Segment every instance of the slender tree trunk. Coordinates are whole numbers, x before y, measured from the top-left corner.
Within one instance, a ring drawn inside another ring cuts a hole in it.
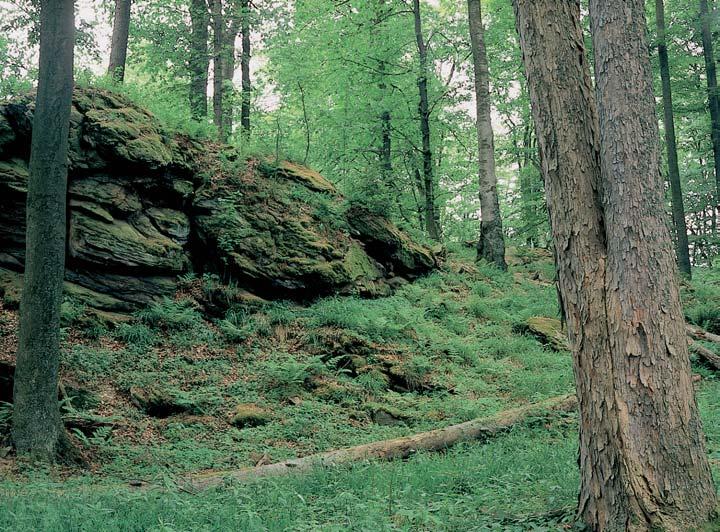
[[[223,64],[225,59],[224,48],[225,38],[224,40],[225,28],[222,6],[222,0],[210,0],[213,31],[213,122],[218,131],[218,136],[221,141],[226,141],[225,129],[223,121],[224,117],[224,71]]]
[[[591,0],[591,8],[600,108],[598,126],[581,29],[579,0],[515,0],[517,19],[540,151],[556,254],[559,282],[572,350],[580,414],[580,455],[581,483],[578,514],[591,530],[689,530],[708,519],[716,501],[695,404],[669,234],[664,222],[663,189],[659,174],[658,135],[645,37],[643,3],[638,0]]]
[[[600,136],[603,205],[607,242],[606,304],[611,341],[614,394],[613,399],[618,416],[617,442],[622,442],[622,466],[625,470],[621,494],[625,501],[626,522],[638,522],[636,529],[688,530],[706,521],[715,510],[716,498],[704,445],[704,437],[695,401],[671,240],[664,216],[664,189],[659,170],[659,136],[646,34],[645,6],[643,0],[590,0],[590,9]]]
[[[239,32],[240,16],[235,7],[227,6],[226,11],[225,18],[227,22],[224,33],[223,53],[224,57],[222,62],[223,84],[223,137],[226,141],[232,133],[234,120],[235,93],[234,86],[234,76],[236,64],[235,41]]]
[[[129,32],[131,9],[131,0],[115,0],[115,7],[112,38],[108,74],[113,80],[119,83],[123,82],[125,73]]]
[[[242,36],[241,45],[241,78],[242,86],[241,90],[242,94],[241,99],[241,123],[242,133],[245,139],[249,139],[251,131],[250,112],[252,90],[250,72],[251,47],[250,32],[251,25],[250,20],[251,12],[248,0],[241,0],[241,32]]]
[[[435,196],[435,187],[431,143],[430,120],[430,113],[428,95],[428,66],[427,49],[422,32],[422,24],[419,0],[413,0],[413,6],[415,34],[419,56],[420,73],[417,82],[420,100],[418,107],[422,140],[423,176],[425,192],[425,226],[429,236],[434,240],[439,241],[441,236],[436,213]]]
[[[718,91],[716,68],[713,45],[713,40],[711,24],[711,19],[708,4],[708,0],[700,0],[700,21],[703,50],[706,68],[706,76],[708,96],[708,103],[711,120],[711,134],[713,149],[716,186],[716,205],[720,206],[720,95]]]
[[[42,0],[40,17],[40,56],[38,89],[32,134],[27,201],[27,229],[24,285],[20,311],[20,326],[14,386],[13,439],[19,454],[28,454],[37,459],[54,460],[61,432],[61,423],[58,400],[58,376],[60,344],[60,310],[64,273],[66,225],[67,153],[73,83],[74,5],[73,0]]]
[[[675,126],[674,122],[672,94],[670,77],[669,60],[666,42],[666,31],[664,7],[664,0],[656,0],[656,15],[659,61],[661,76],[664,114],[664,125],[668,165],[668,178],[670,183],[673,219],[676,236],[675,242],[677,261],[680,270],[686,277],[691,277],[691,267],[685,213],[678,161]]]
[[[191,75],[190,94],[190,106],[193,119],[200,121],[206,120],[208,111],[207,104],[207,93],[209,62],[208,40],[209,34],[210,16],[206,0],[191,0],[190,14],[192,27],[190,57],[190,71]]]
[[[489,73],[485,43],[480,0],[468,0],[468,15],[473,59],[476,100],[479,176],[479,194],[481,206],[481,226],[477,247],[479,259],[484,259],[494,264],[503,271],[508,269],[505,260],[505,245],[497,189],[497,180],[494,151],[494,137],[492,128]]]
[[[378,86],[380,93],[381,110],[380,115],[380,127],[379,160],[383,184],[387,186],[391,183],[392,175],[392,164],[391,113],[387,106],[387,98],[388,92],[386,70],[387,64],[384,58],[387,34],[384,28],[383,21],[389,12],[386,5],[386,0],[377,0],[375,17],[373,27],[373,45],[377,50],[376,55],[381,56],[378,60]]]

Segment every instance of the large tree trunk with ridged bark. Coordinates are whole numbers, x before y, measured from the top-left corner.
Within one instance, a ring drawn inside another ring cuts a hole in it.
[[[14,383],[13,438],[18,453],[42,460],[54,460],[62,433],[58,399],[58,377],[60,346],[60,307],[63,288],[66,228],[67,159],[69,126],[73,85],[74,0],[42,0],[41,12],[39,81],[32,133],[27,200],[27,225],[24,287],[20,309],[20,326]]]
[[[115,7],[110,57],[108,71],[109,76],[115,81],[119,83],[123,83],[125,74],[131,10],[131,0],[116,0]]]
[[[490,93],[490,81],[485,42],[480,0],[468,0],[468,14],[474,70],[474,76],[476,100],[479,177],[479,195],[481,206],[481,227],[477,247],[479,259],[486,259],[502,270],[506,270],[504,237],[497,190],[497,179],[494,152],[494,136],[492,127]]]
[[[707,520],[715,508],[716,499],[704,445],[704,438],[694,397],[675,264],[669,232],[664,218],[664,189],[659,170],[659,136],[646,34],[645,6],[643,0],[590,0],[590,17],[595,58],[595,74],[601,150],[602,194],[607,242],[606,304],[612,354],[614,402],[618,420],[617,442],[622,442],[621,474],[623,478],[621,506],[626,511],[628,522],[638,522],[637,529],[654,526],[662,529],[687,530]]]
[[[665,12],[663,0],[656,0],[656,8],[657,42],[660,67],[664,116],[663,122],[665,135],[668,165],[668,180],[670,184],[673,221],[676,234],[675,242],[677,261],[681,272],[686,276],[691,277],[691,268],[687,230],[683,197],[679,170],[671,84],[670,75],[669,59],[666,40]]]
[[[540,150],[555,247],[559,281],[572,352],[580,414],[580,487],[578,515],[592,530],[650,530],[653,526],[682,531],[707,520],[714,508],[715,497],[693,392],[670,237],[664,219],[662,184],[659,174],[658,135],[647,53],[642,2],[611,2],[613,12],[592,2],[600,102],[599,123],[584,49],[579,0],[515,0],[516,14]],[[635,25],[629,27],[607,17],[608,13],[625,13]],[[614,57],[632,70],[617,70]]]

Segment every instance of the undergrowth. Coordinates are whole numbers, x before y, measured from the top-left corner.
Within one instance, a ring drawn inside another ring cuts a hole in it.
[[[238,305],[209,322],[190,298],[166,299],[138,313],[135,318],[108,331],[86,335],[71,325],[83,322],[83,309],[67,304],[62,374],[76,388],[68,388],[69,414],[91,424],[75,435],[93,462],[93,477],[74,470],[39,471],[11,462],[1,484],[0,530],[553,530],[572,521],[577,486],[576,431],[573,415],[530,420],[488,444],[464,445],[445,454],[415,456],[407,462],[367,464],[233,486],[192,496],[174,488],[174,481],[191,472],[252,466],[262,457],[272,461],[435,429],[573,391],[570,354],[553,351],[518,330],[532,316],[558,317],[553,268],[545,255],[517,255],[508,274],[473,260],[473,251],[457,248],[441,271],[401,287],[392,297],[372,300],[332,296],[305,307],[288,301]],[[688,320],[712,329],[720,300],[719,275],[706,270],[683,289]],[[693,369],[704,377],[699,396],[713,467],[720,463],[720,385],[711,371],[697,364]],[[166,405],[169,416],[153,417],[138,398],[149,396]],[[165,487],[166,491],[133,491],[122,487],[135,478]],[[258,413],[253,424],[233,422],[233,413],[243,409]],[[0,430],[7,426],[9,408],[0,404]]]

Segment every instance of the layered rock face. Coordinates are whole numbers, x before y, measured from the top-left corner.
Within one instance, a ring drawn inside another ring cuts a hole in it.
[[[386,219],[359,208],[346,209],[342,198],[329,181],[315,171],[289,162],[256,159],[241,160],[229,148],[166,132],[153,116],[117,94],[97,89],[77,89],[74,96],[70,138],[66,292],[103,311],[128,312],[176,291],[179,276],[213,274],[232,293],[252,294],[268,299],[304,299],[332,293],[386,295],[394,285],[434,269],[437,260],[430,250],[417,244]],[[29,97],[0,107],[0,289],[8,300],[15,296],[24,258],[25,210],[30,140],[34,103]]]

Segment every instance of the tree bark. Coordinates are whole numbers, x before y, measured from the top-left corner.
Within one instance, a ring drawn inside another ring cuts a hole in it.
[[[249,0],[241,0],[241,32],[242,36],[241,43],[241,81],[242,85],[241,90],[241,125],[242,133],[245,139],[249,139],[251,132],[250,110],[251,105],[252,91],[250,72],[251,46],[250,32],[251,26],[250,20],[251,14]]]
[[[207,104],[207,94],[209,63],[208,39],[209,35],[210,16],[206,0],[191,0],[190,10],[192,30],[191,36],[190,67],[191,80],[189,97],[190,101],[191,114],[194,120],[202,121],[206,119],[208,111]]]
[[[436,211],[435,198],[435,186],[432,155],[430,121],[430,112],[428,94],[428,66],[427,47],[423,36],[420,4],[419,0],[413,0],[413,7],[415,34],[419,58],[419,74],[417,82],[420,100],[418,108],[422,141],[423,175],[425,194],[425,227],[430,238],[437,241],[441,239],[441,234]]]
[[[579,2],[575,0],[515,0],[516,17],[540,154],[550,221],[555,247],[558,280],[573,360],[580,415],[579,422],[581,486],[581,517],[585,518],[584,510],[588,496],[594,494],[593,503],[599,513],[612,514],[618,501],[616,494],[621,483],[617,470],[621,460],[619,447],[614,440],[617,429],[617,418],[606,413],[612,404],[604,402],[613,395],[612,369],[605,302],[605,234],[599,195],[601,177],[598,150],[597,119],[581,27]],[[605,467],[596,471],[595,464]]]
[[[715,506],[715,496],[694,396],[669,234],[663,218],[663,189],[659,174],[658,135],[645,37],[642,1],[591,0],[591,10],[600,110],[596,113],[583,42],[579,0],[515,0],[516,15],[540,151],[556,254],[558,276],[574,365],[580,416],[580,455],[581,485],[577,515],[593,530],[687,530],[707,520]]]
[[[234,85],[234,76],[236,65],[235,40],[239,32],[240,16],[234,1],[231,7],[229,4],[226,8],[225,19],[227,21],[225,25],[223,41],[223,54],[224,56],[222,64],[223,90],[223,118],[222,123],[223,131],[223,139],[227,140],[233,131],[235,94]]]
[[[126,65],[131,10],[131,0],[115,0],[115,7],[112,38],[108,74],[116,83],[123,83]]]
[[[528,405],[506,411],[489,418],[480,418],[456,425],[410,436],[334,450],[281,462],[236,470],[195,476],[189,479],[189,484],[195,491],[223,485],[228,481],[240,482],[263,477],[272,477],[307,471],[314,468],[334,466],[371,459],[389,460],[406,458],[420,451],[436,451],[443,450],[458,443],[476,440],[487,440],[506,431],[516,424],[532,416],[537,416],[547,412],[571,412],[578,406],[574,396],[562,396],[549,399],[540,403]]]
[[[661,77],[664,115],[664,126],[668,164],[668,179],[670,183],[673,219],[676,236],[675,242],[677,262],[680,270],[686,277],[691,277],[691,268],[687,230],[679,168],[674,117],[668,53],[666,41],[666,30],[664,4],[663,0],[656,0],[656,18],[659,60]]]
[[[223,143],[226,140],[223,120],[225,115],[223,111],[224,107],[224,76],[225,70],[223,66],[225,57],[224,50],[225,38],[224,40],[225,28],[222,5],[222,0],[210,0],[213,31],[213,122],[218,131],[218,136]]]
[[[713,45],[713,40],[710,15],[708,4],[708,0],[700,0],[700,25],[703,51],[706,68],[706,77],[708,97],[708,104],[711,120],[711,135],[714,158],[714,164],[716,184],[716,205],[720,207],[720,95],[718,91],[716,68]]]
[[[703,432],[694,397],[677,277],[670,236],[664,215],[664,189],[659,170],[659,136],[646,34],[645,6],[643,0],[590,0],[590,10],[600,136],[603,209],[607,240],[606,301],[612,358],[614,402],[618,418],[616,441],[622,442],[622,491],[617,494],[625,499],[623,517],[632,529],[688,530],[707,521],[716,508],[716,498],[705,449]],[[592,512],[592,494],[585,510]],[[604,515],[596,515],[597,522],[602,523]],[[610,520],[607,525],[614,526],[618,523]]]
[[[485,259],[504,271],[508,270],[505,260],[505,245],[497,189],[497,180],[494,151],[494,136],[492,127],[490,93],[490,81],[485,42],[480,0],[468,0],[468,13],[472,55],[473,59],[476,100],[479,177],[479,195],[481,206],[481,226],[477,247],[478,259]]]
[[[41,5],[39,79],[32,134],[27,201],[27,228],[24,284],[20,312],[20,325],[14,386],[13,439],[18,453],[29,455],[36,459],[54,460],[61,434],[61,423],[58,399],[58,376],[60,345],[60,307],[63,287],[66,229],[67,153],[73,82],[74,40],[74,2],[70,0],[43,0]]]

